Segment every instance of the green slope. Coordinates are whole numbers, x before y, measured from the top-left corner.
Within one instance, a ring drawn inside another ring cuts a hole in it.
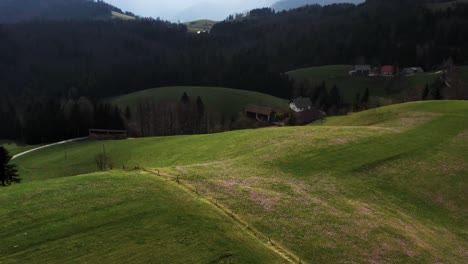
[[[339,88],[344,100],[350,103],[355,99],[356,93],[363,94],[367,88],[369,88],[371,96],[403,98],[413,97],[419,99],[426,84],[431,84],[438,76],[431,73],[424,73],[406,77],[396,80],[392,78],[375,78],[357,77],[349,76],[348,72],[352,70],[352,66],[346,65],[328,65],[330,66],[315,67],[300,69],[286,73],[295,80],[300,81],[307,80],[313,85],[318,85],[325,81],[329,89],[335,85]]]
[[[278,255],[247,232],[220,210],[186,191],[175,184],[150,175],[137,172],[110,172],[24,184],[1,190],[0,195],[2,206],[0,217],[2,228],[0,263],[191,263],[278,263],[282,261]]]
[[[199,95],[201,97],[208,111],[223,113],[227,116],[237,115],[240,112],[247,106],[251,104],[262,106],[272,107],[279,112],[284,112],[288,111],[288,101],[273,96],[255,92],[225,88],[209,87],[164,87],[141,91],[110,99],[111,102],[118,105],[122,108],[129,106],[133,107],[142,101],[149,100],[156,102],[178,102],[185,91],[194,102]]]
[[[135,17],[124,14],[114,11],[112,11],[112,18],[116,19],[129,20],[133,20],[137,19]]]
[[[196,33],[199,31],[210,31],[213,26],[217,23],[219,22],[215,21],[203,19],[204,20],[199,20],[183,23],[186,25],[189,32]]]
[[[14,142],[8,141],[2,142],[0,139],[0,146],[3,146],[9,153],[12,156],[25,151],[35,148],[41,146],[39,145],[26,145],[18,144]]]
[[[26,182],[96,171],[93,155],[101,151],[104,144],[116,168],[140,166],[161,174],[163,178],[180,181],[183,185],[197,190],[200,195],[220,204],[237,215],[245,222],[278,245],[290,250],[303,260],[312,263],[341,263],[345,262],[368,263],[400,262],[423,263],[437,262],[463,263],[466,257],[468,204],[466,195],[468,168],[466,157],[468,146],[468,101],[428,101],[389,106],[342,117],[329,119],[325,125],[235,131],[222,134],[138,139],[123,141],[89,142],[66,144],[66,155],[64,146],[51,147],[18,159],[20,170]]]

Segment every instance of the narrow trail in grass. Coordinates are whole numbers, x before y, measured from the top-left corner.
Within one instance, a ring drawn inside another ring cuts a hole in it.
[[[49,144],[22,152],[17,154],[12,157],[12,161],[13,160],[20,157],[30,153],[36,151],[46,148],[50,147],[64,144],[74,142],[80,141],[88,139],[88,137],[80,137],[82,138],[78,138],[67,140],[62,141],[50,144]]]
[[[255,229],[233,212],[221,204],[214,200],[210,197],[205,197],[200,194],[197,189],[190,185],[186,184],[179,180],[179,176],[157,169],[143,169],[144,171],[149,173],[155,176],[177,185],[184,190],[192,194],[196,198],[203,201],[208,203],[224,213],[226,217],[232,218],[239,226],[242,229],[257,240],[260,243],[271,249],[279,255],[285,260],[289,263],[306,263],[299,257],[294,254],[276,241],[271,240],[271,238],[261,233]]]

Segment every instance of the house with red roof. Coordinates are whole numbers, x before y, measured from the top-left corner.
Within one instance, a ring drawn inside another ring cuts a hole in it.
[[[390,65],[386,65],[381,67],[381,76],[393,77],[392,76],[394,75],[395,71],[394,66]]]

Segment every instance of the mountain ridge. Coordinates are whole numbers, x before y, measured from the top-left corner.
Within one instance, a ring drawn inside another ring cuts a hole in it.
[[[18,0],[0,0],[0,23],[14,23],[39,19],[56,20],[73,20],[96,19],[109,19],[113,18],[112,11],[122,13],[122,10],[101,0],[96,1],[92,0]]]
[[[348,3],[357,4],[362,3],[366,0],[280,0],[272,5],[271,8],[275,10],[276,11],[281,11],[293,9],[308,5],[312,5],[316,4],[321,5],[326,5],[342,3]]]

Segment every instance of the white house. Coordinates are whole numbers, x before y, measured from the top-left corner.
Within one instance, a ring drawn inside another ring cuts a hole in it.
[[[312,109],[312,102],[310,98],[298,97],[298,98],[291,100],[291,101],[289,105],[291,110],[292,110],[297,113],[306,111]]]

